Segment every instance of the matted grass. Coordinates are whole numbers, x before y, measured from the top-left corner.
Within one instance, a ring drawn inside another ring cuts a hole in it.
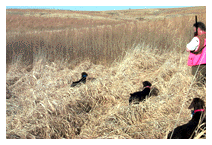
[[[45,63],[41,60],[37,62],[29,72],[24,68],[21,69],[14,65],[9,68],[7,74],[7,82],[14,80],[14,83],[8,84],[8,88],[13,92],[14,97],[7,100],[7,110],[6,125],[7,138],[138,138],[142,139],[164,138],[169,131],[172,130],[175,124],[180,125],[190,120],[190,110],[187,108],[192,98],[199,96],[201,98],[205,100],[206,87],[199,88],[194,85],[189,89],[192,79],[190,72],[190,68],[186,64],[188,54],[168,53],[159,54],[156,50],[144,45],[140,45],[128,51],[122,61],[113,63],[110,67],[105,67],[101,65],[95,65],[88,60],[81,63],[73,69],[69,69],[67,64],[55,63]],[[135,91],[141,90],[142,81],[146,80],[152,82],[160,91],[159,95],[148,99],[138,105],[129,106],[128,103],[129,94]],[[71,88],[70,83],[80,78],[80,73],[85,71],[89,74],[87,83],[79,87]],[[177,120],[179,113],[182,108],[179,119]],[[89,78],[96,78],[90,82]]]

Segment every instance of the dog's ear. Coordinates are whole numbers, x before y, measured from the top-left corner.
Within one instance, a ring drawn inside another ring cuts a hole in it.
[[[199,98],[196,98],[194,102],[195,107],[194,105],[195,108],[197,105],[198,108],[202,108],[202,110],[205,106],[205,104],[203,100]]]
[[[205,104],[203,100],[199,98],[194,98],[191,103],[189,107],[187,108],[189,109],[196,108],[197,106],[198,109],[206,107],[205,106]]]

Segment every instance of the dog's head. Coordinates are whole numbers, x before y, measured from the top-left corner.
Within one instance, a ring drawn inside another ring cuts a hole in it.
[[[82,78],[86,78],[88,75],[86,72],[82,72]]]
[[[194,108],[194,110],[199,109],[204,109],[205,105],[205,104],[203,100],[199,98],[194,98],[191,103],[189,107],[187,108],[190,109]]]
[[[143,87],[149,86],[150,87],[153,85],[148,81],[144,81],[143,83]]]

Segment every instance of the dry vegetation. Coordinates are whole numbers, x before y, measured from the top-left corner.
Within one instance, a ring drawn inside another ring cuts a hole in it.
[[[185,124],[190,119],[190,112],[187,108],[192,98],[199,97],[206,101],[206,87],[200,87],[196,86],[191,75],[191,71],[187,64],[188,53],[184,51],[185,45],[192,37],[192,30],[191,26],[194,22],[194,14],[198,15],[198,19],[205,23],[206,17],[205,7],[193,7],[195,8],[173,9],[136,10],[117,11],[87,12],[36,10],[7,10],[7,71],[6,75],[7,89],[10,90],[12,97],[6,100],[6,138],[88,138],[92,139],[101,138],[120,138],[158,139],[166,137],[164,136],[177,125]],[[137,105],[129,106],[128,103],[129,94],[142,88],[141,83],[146,80],[152,82],[160,91],[159,95],[148,99],[144,102]],[[96,78],[79,87],[71,88],[70,83],[80,78],[80,74],[84,71],[88,72],[89,78]],[[141,19],[143,16],[145,20]]]

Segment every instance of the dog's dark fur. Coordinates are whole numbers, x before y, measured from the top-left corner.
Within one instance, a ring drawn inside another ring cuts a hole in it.
[[[205,112],[201,111],[195,113],[192,118],[188,123],[181,126],[179,126],[169,133],[167,138],[170,139],[185,139],[194,138],[195,134],[195,130],[199,124],[205,123],[205,126],[202,128],[206,128],[206,119]],[[199,98],[194,98],[191,104],[188,108],[189,109],[195,108],[194,109],[194,110],[201,109],[205,109],[205,105],[204,101]],[[172,133],[173,131],[173,135]]]
[[[136,104],[140,104],[138,103],[141,102],[148,96],[149,96],[150,92],[150,88],[149,88],[150,86],[151,88],[152,84],[150,82],[146,81],[143,82],[143,88],[145,88],[141,91],[130,94],[131,95],[129,99],[129,104],[130,106],[133,101],[135,105]],[[149,87],[146,87],[148,86],[149,86]]]
[[[81,84],[82,83],[84,83],[85,85],[86,81],[86,77],[89,75],[85,72],[82,72],[82,78],[78,81],[72,83],[71,87],[74,87]]]

